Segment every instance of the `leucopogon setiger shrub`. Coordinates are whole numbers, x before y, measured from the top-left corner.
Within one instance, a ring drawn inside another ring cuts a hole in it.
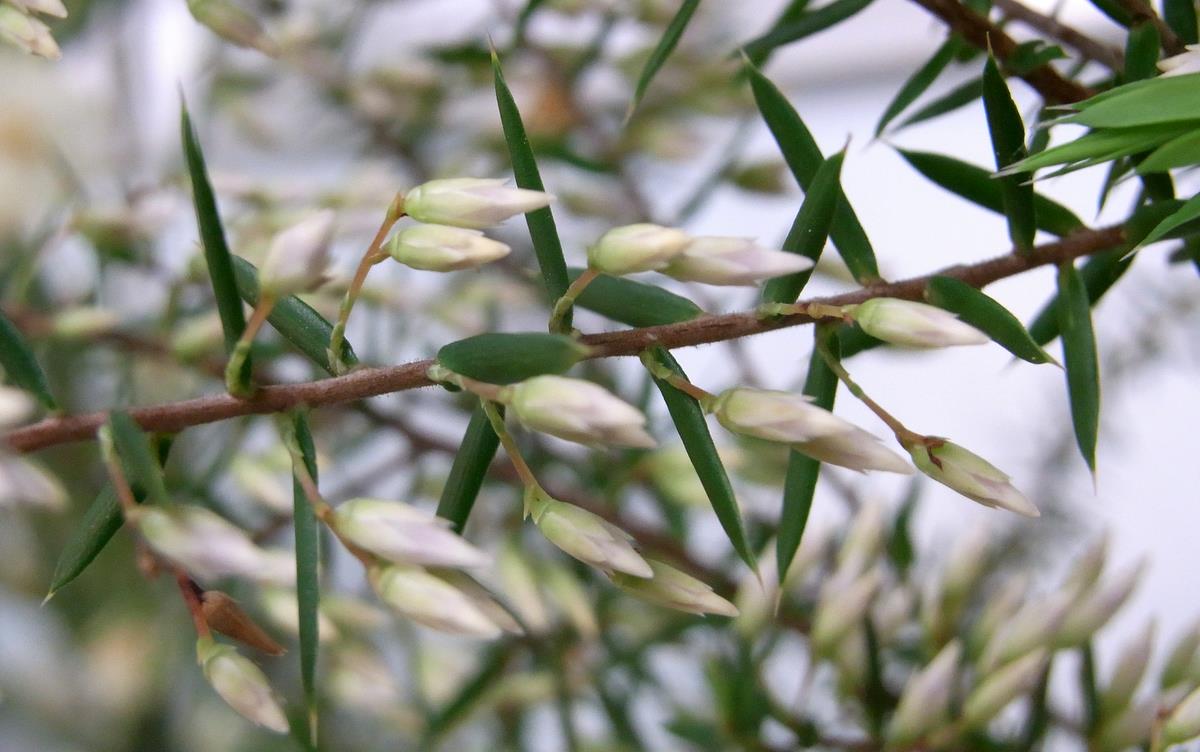
[[[1143,566],[1108,572],[1106,537],[1091,544],[1060,579],[1040,582],[999,567],[1003,547],[982,529],[961,534],[935,565],[911,543],[911,498],[895,513],[847,494],[853,512],[843,530],[806,525],[822,467],[924,476],[983,506],[1037,519],[1036,495],[966,447],[903,422],[855,380],[846,361],[880,345],[915,350],[998,345],[1026,363],[1064,369],[1074,438],[1093,473],[1101,399],[1091,309],[1149,242],[1181,240],[1173,259],[1195,261],[1198,199],[1176,200],[1170,172],[1200,164],[1200,88],[1195,11],[1173,1],[1164,16],[1131,17],[1126,4],[1095,3],[1130,29],[1123,67],[1088,85],[1050,65],[1064,50],[1038,41],[1018,44],[987,17],[988,3],[917,0],[952,30],[943,46],[905,85],[877,125],[881,135],[956,61],[983,69],[977,80],[918,111],[894,130],[981,99],[996,163],[985,170],[944,155],[900,151],[907,163],[950,192],[1005,216],[1011,253],[908,280],[889,282],[839,180],[847,150],[823,155],[791,103],[760,70],[773,50],[855,15],[870,0],[837,0],[814,9],[797,2],[719,71],[750,95],[805,196],[785,240],[766,245],[736,226],[705,236],[647,215],[606,226],[586,248],[563,248],[553,210],[581,199],[546,190],[539,167],[546,152],[587,168],[566,139],[540,150],[506,81],[496,48],[458,50],[465,64],[489,66],[512,177],[429,177],[389,194],[383,217],[349,280],[337,280],[333,317],[307,302],[329,282],[344,210],[327,200],[259,229],[258,266],[234,251],[197,135],[185,108],[180,131],[199,237],[206,312],[178,325],[164,354],[224,381],[226,395],[83,416],[60,404],[23,328],[0,317],[0,421],[8,448],[0,456],[0,507],[64,509],[69,495],[59,479],[22,451],[94,438],[107,483],[62,548],[47,601],[85,572],[123,526],[131,532],[142,572],[173,578],[195,629],[198,672],[228,706],[265,730],[290,735],[305,749],[323,748],[325,700],[384,719],[423,748],[435,748],[469,715],[488,707],[504,720],[537,706],[556,706],[567,748],[646,749],[630,711],[627,688],[664,683],[645,666],[648,652],[710,626],[736,638],[704,667],[707,716],[666,692],[673,738],[699,749],[776,749],[772,734],[803,748],[912,751],[1038,749],[1053,726],[1095,752],[1167,748],[1200,736],[1200,626],[1177,637],[1156,674],[1149,669],[1156,633],[1152,620],[1108,661],[1097,661],[1091,641],[1133,594]],[[485,309],[501,304],[506,275],[533,273],[497,226],[523,216],[541,283],[543,331],[497,331],[485,321],[472,335],[429,348],[434,357],[394,366],[366,366],[346,338],[372,269],[395,262],[409,274],[478,275]],[[415,452],[453,453],[453,464],[432,483],[438,506],[327,487],[308,408],[350,403],[405,435]],[[177,433],[195,426],[254,414],[275,414],[274,450],[220,452],[212,468],[295,533],[287,548],[165,472]],[[802,389],[780,390],[686,375],[670,350],[812,324],[812,352]],[[391,622],[389,612],[451,640],[488,645],[473,673],[448,692],[434,648],[411,659],[420,702],[405,699],[374,637]],[[1049,166],[1063,171],[1108,164],[1102,203],[1118,182],[1135,177],[1144,185],[1126,222],[1094,230],[1034,188],[1034,173]],[[448,445],[374,409],[365,399],[435,384],[471,414],[460,443]],[[304,39],[270,34],[256,16],[227,0],[188,0],[190,14],[224,40],[288,62]],[[44,16],[67,16],[58,0],[0,0],[0,37],[39,57],[61,56]],[[1028,327],[979,287],[1045,265],[1057,266],[1057,294]],[[639,69],[625,123],[634,119],[700,5],[683,0]],[[755,288],[758,304],[742,313],[715,314],[659,284],[663,277],[689,285]],[[718,567],[688,552],[686,506],[716,517],[733,553]],[[260,366],[280,344],[260,341],[268,326],[328,378],[280,384]],[[80,307],[37,329],[72,341],[112,334],[121,323],[101,308]],[[830,241],[856,288],[842,295],[800,299]],[[764,677],[776,646],[798,635],[799,702],[785,699]],[[781,513],[769,522],[748,519],[734,488],[754,476],[782,489]],[[279,657],[284,633],[299,643],[299,690],[284,691],[243,649]],[[662,500],[665,529],[648,527],[613,502],[633,483]],[[1050,680],[1073,661],[1078,664],[1081,717],[1063,717]],[[489,473],[519,491],[520,514],[475,508]],[[595,365],[612,357],[637,358],[645,388],[637,400]],[[584,745],[571,714],[586,696],[603,709],[613,730]],[[1023,78],[1049,105],[1028,130],[1009,90],[1008,78]],[[840,387],[867,407],[891,435],[881,436],[834,413]],[[362,596],[332,586],[330,543],[356,561]],[[714,178],[756,189],[773,184],[767,169],[730,164]],[[582,471],[595,495],[562,487],[562,469],[614,456],[621,464]],[[82,216],[71,226],[96,244],[122,222]],[[579,307],[629,327],[590,334],[575,325]],[[661,397],[679,443],[647,416],[653,388]],[[1086,126],[1085,136],[1048,148],[1045,134],[1060,124]],[[567,460],[549,456],[535,433],[583,446]],[[541,3],[532,2],[516,21],[514,53]],[[1013,18],[1053,21],[1009,1]],[[255,594],[246,607],[217,585]],[[1042,348],[1061,337],[1061,363]]]

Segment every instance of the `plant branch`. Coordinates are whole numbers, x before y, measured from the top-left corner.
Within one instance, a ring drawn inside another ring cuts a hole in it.
[[[130,409],[130,414],[145,431],[173,433],[192,426],[248,415],[279,413],[302,405],[313,407],[342,403],[432,385],[426,372],[435,361],[428,359],[395,366],[364,368],[343,376],[308,382],[260,387],[250,399],[239,399],[226,394],[212,395],[177,402]],[[586,335],[579,340],[592,349],[589,358],[635,356],[648,347],[660,346],[672,349],[734,339],[813,322],[813,317],[798,313],[764,320],[753,310],[738,313],[704,316],[681,323]],[[1125,240],[1120,225],[1100,229],[1079,231],[1063,239],[1037,246],[1027,255],[1010,254],[974,264],[949,267],[935,272],[980,287],[1030,270],[1114,248]],[[21,453],[61,444],[91,439],[108,416],[105,412],[55,417],[9,432],[4,438],[9,447]],[[810,300],[808,304],[839,306],[861,303],[872,298],[885,296],[919,301],[932,274],[890,283],[881,283],[849,293]]]
[[[1075,50],[1083,59],[1094,61],[1103,65],[1113,72],[1120,72],[1124,70],[1124,55],[1121,50],[1107,45],[1060,21],[1055,17],[1043,14],[1025,5],[1018,0],[993,0],[993,5],[1009,17],[1016,20],[1050,38],[1058,41]]]
[[[1159,35],[1162,49],[1170,55],[1182,54],[1185,50],[1185,46],[1175,33],[1145,0],[1118,0],[1118,4],[1132,16],[1135,22],[1143,20],[1147,20],[1154,24]]]

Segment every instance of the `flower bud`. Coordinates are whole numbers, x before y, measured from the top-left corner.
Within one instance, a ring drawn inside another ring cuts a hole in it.
[[[358,498],[339,505],[334,512],[334,524],[338,533],[357,545],[391,562],[423,566],[462,567],[481,567],[490,563],[490,557],[450,530],[450,522],[431,513],[401,502],[369,498]]]
[[[1104,568],[1107,558],[1109,543],[1109,535],[1105,532],[1089,545],[1074,561],[1064,581],[1063,589],[1074,589],[1081,592],[1089,588],[1096,582]]]
[[[480,612],[503,632],[521,636],[526,632],[509,611],[498,602],[491,591],[465,572],[455,569],[439,568],[429,572],[456,589],[469,599]]]
[[[550,616],[531,563],[527,560],[518,539],[509,539],[501,548],[497,558],[496,572],[499,578],[500,587],[507,599],[508,604],[520,617],[523,623],[532,632],[539,634],[547,633],[550,626]],[[545,565],[539,561],[538,570],[542,569]]]
[[[25,390],[13,387],[0,386],[0,430],[18,425],[26,421],[34,414],[36,407],[34,400]]]
[[[61,58],[61,52],[48,27],[41,21],[27,14],[20,9],[6,4],[0,4],[0,38],[7,40],[27,53],[55,61]]]
[[[261,293],[281,297],[315,289],[326,281],[326,274],[329,263],[329,246],[333,235],[334,211],[326,209],[318,212],[275,235],[258,273]]]
[[[511,249],[504,243],[485,237],[481,231],[444,225],[418,224],[401,230],[386,244],[384,251],[395,260],[412,268],[427,271],[445,272],[475,268],[508,255]]]
[[[879,640],[883,644],[890,644],[901,630],[911,622],[917,601],[915,593],[909,586],[898,584],[881,595],[872,610],[872,621]]]
[[[404,197],[404,209],[408,216],[420,222],[479,230],[495,225],[511,217],[548,206],[555,198],[551,195],[543,192],[511,187],[501,179],[454,178],[428,181],[410,190]]]
[[[1161,741],[1164,748],[1193,739],[1200,735],[1200,687],[1190,692],[1175,708],[1166,719],[1161,731]]]
[[[956,605],[962,605],[982,575],[991,555],[991,535],[983,526],[977,526],[954,542],[944,566],[941,584],[942,603]]]
[[[810,637],[812,648],[817,655],[830,656],[841,640],[863,620],[880,585],[880,575],[878,569],[871,569],[847,585],[842,578],[832,578],[822,589],[817,602]]]
[[[120,322],[120,316],[113,310],[96,306],[74,306],[55,314],[52,323],[52,331],[54,336],[65,339],[87,339],[111,332]]]
[[[1079,645],[1089,639],[1093,633],[1106,624],[1131,595],[1139,581],[1144,570],[1144,562],[1140,562],[1129,568],[1112,582],[1107,584],[1099,582],[1077,599],[1060,628],[1056,642],[1058,647],[1069,647]]]
[[[1153,698],[1147,698],[1124,708],[1120,713],[1107,717],[1094,734],[1090,748],[1098,752],[1123,752],[1132,747],[1138,746],[1150,739],[1158,711],[1158,704]]]
[[[1126,643],[1118,653],[1110,679],[1100,692],[1100,705],[1103,715],[1108,716],[1126,707],[1129,703],[1142,679],[1153,648],[1155,625],[1153,621],[1149,621],[1144,629],[1131,640]]]
[[[240,454],[234,457],[230,465],[230,473],[236,485],[256,502],[270,510],[284,515],[292,514],[294,505],[292,490],[285,474],[269,466],[261,457]]]
[[[248,577],[259,584],[264,585],[294,588],[296,584],[296,562],[294,550],[277,547],[268,547],[258,549],[258,562],[254,570],[248,573]]]
[[[279,733],[287,733],[290,728],[280,703],[271,688],[264,674],[253,662],[237,653],[233,647],[217,643],[210,638],[197,641],[197,655],[206,678],[215,691],[238,713],[255,724]]]
[[[585,563],[608,572],[621,572],[636,577],[650,577],[653,573],[650,567],[632,546],[630,536],[624,531],[595,514],[574,505],[555,500],[534,485],[526,490],[526,509],[544,536],[563,551]]]
[[[1054,643],[1056,635],[1077,597],[1073,591],[1057,591],[1038,600],[1028,602],[1011,618],[1002,623],[993,634],[979,661],[980,672],[988,673],[1000,666],[1008,663],[1038,648],[1049,647]]]
[[[609,230],[588,250],[588,264],[590,268],[616,276],[640,272],[660,270],[668,265],[670,261],[682,252],[689,242],[689,236],[681,230],[647,223],[639,223],[620,227]]]
[[[1020,696],[1029,693],[1037,684],[1045,667],[1048,656],[1046,649],[1038,649],[986,676],[968,696],[963,707],[961,720],[965,728],[972,729],[985,725],[1011,702]]]
[[[224,342],[222,325],[219,316],[206,314],[191,317],[181,322],[171,334],[169,344],[173,355],[184,362],[193,362],[207,355],[219,352]]]
[[[60,482],[54,476],[30,459],[0,451],[0,508],[39,507],[54,510],[62,509],[67,504],[67,494]]]
[[[1200,653],[1200,623],[1196,623],[1181,635],[1168,654],[1161,672],[1161,688],[1168,689],[1180,684],[1191,678],[1191,667]]]
[[[194,19],[222,38],[236,45],[258,50],[270,56],[276,56],[279,51],[276,45],[266,34],[257,18],[229,0],[188,0],[188,7]]]
[[[938,443],[930,445],[916,443],[906,446],[917,468],[932,479],[985,506],[1007,510],[1028,517],[1040,517],[1040,511],[1010,483],[1010,477],[977,455],[950,441],[930,438]]]
[[[140,506],[130,511],[141,535],[154,550],[187,570],[191,575],[200,579],[209,579],[227,575],[254,575],[262,559],[262,551],[255,545],[244,531],[208,509],[192,505],[178,505],[168,509],[150,506]]]
[[[547,595],[584,640],[594,640],[600,632],[591,597],[577,577],[565,567],[544,564],[540,567]]]
[[[234,599],[222,592],[214,590],[207,590],[200,595],[202,613],[208,626],[212,629],[269,655],[277,656],[286,653],[285,649],[257,624],[249,616]],[[297,613],[293,607],[293,614]]]
[[[482,638],[496,638],[502,631],[479,607],[471,598],[444,580],[417,567],[393,565],[385,568],[372,570],[370,574],[371,584],[381,599],[399,613],[421,624],[440,631]]]
[[[1185,45],[1185,51],[1158,61],[1157,66],[1162,73],[1162,77],[1193,74],[1200,72],[1200,45]]]
[[[641,412],[598,385],[579,379],[543,374],[510,387],[508,404],[518,419],[531,429],[583,444],[608,444],[640,448],[653,448],[656,442],[645,430],[646,418]]]
[[[950,641],[930,663],[912,675],[906,684],[886,733],[886,738],[890,748],[904,749],[911,746],[927,734],[947,724],[950,701],[954,690],[962,648],[958,641]]]
[[[761,247],[749,238],[723,237],[700,237],[694,239],[660,271],[676,280],[728,286],[754,286],[764,280],[810,269],[814,265],[811,260],[798,254]]]
[[[69,15],[67,9],[61,0],[9,0],[9,2],[28,13],[36,13],[51,16],[57,18],[65,18]]]
[[[983,344],[989,341],[988,337],[977,329],[959,320],[954,314],[931,305],[892,298],[873,298],[849,310],[850,315],[863,331],[876,338],[892,344],[915,348],[936,348],[949,346]]]
[[[297,593],[293,590],[283,587],[268,587],[263,589],[260,598],[260,605],[268,620],[281,629],[295,635],[299,635],[299,618]],[[319,642],[324,643],[337,639],[339,635],[338,628],[326,613],[325,597],[322,597],[322,602],[317,612]]]
[[[694,614],[713,614],[731,617],[738,616],[738,610],[733,604],[716,594],[709,585],[675,568],[653,559],[646,559],[654,575],[648,579],[617,572],[610,575],[614,584],[634,596],[658,605]]]
[[[887,524],[883,505],[876,501],[867,501],[861,505],[850,524],[836,557],[837,569],[837,577],[846,582],[853,579],[873,565],[877,559],[885,544],[885,528]]]
[[[1028,578],[1023,574],[1017,574],[1007,578],[988,598],[970,630],[968,641],[968,653],[973,656],[979,656],[987,644],[1003,624],[1009,621],[1020,609],[1029,586]]]

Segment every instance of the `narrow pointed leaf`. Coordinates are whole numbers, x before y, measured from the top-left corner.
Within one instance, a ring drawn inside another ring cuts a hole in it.
[[[1072,420],[1079,449],[1089,468],[1095,473],[1095,452],[1099,426],[1100,390],[1099,367],[1091,316],[1090,299],[1081,277],[1073,265],[1067,263],[1060,267],[1058,282],[1060,303],[1058,312]]]
[[[810,513],[814,494],[822,465],[819,461],[791,449],[789,455],[783,490],[783,499],[776,545],[776,558],[779,583],[785,582],[788,570],[801,543]],[[814,347],[802,393],[813,398],[813,404],[832,411],[839,380],[818,351]],[[829,345],[835,356],[837,343],[831,338]]]
[[[959,52],[963,42],[957,37],[951,37],[942,44],[931,58],[908,79],[887,107],[876,125],[875,133],[877,137],[883,133],[889,123],[922,95],[940,75]]]
[[[820,165],[824,163],[824,157],[811,133],[783,93],[753,65],[747,65],[748,76],[757,106],[793,175],[806,192],[811,189]],[[839,186],[838,193],[838,204],[829,232],[829,236],[856,280],[863,284],[868,284],[880,278],[873,248],[854,210]]]
[[[995,59],[988,55],[983,72],[983,99],[996,168],[1001,170],[1026,157],[1024,125]],[[1007,220],[1010,238],[1017,249],[1026,251],[1033,246],[1036,227],[1033,186],[1028,183],[1029,174],[1016,173],[998,179],[1004,211]]]
[[[561,374],[572,367],[588,354],[588,348],[569,336],[543,333],[484,333],[444,345],[437,353],[437,362],[454,372],[483,382],[495,384],[509,384],[544,374]]]
[[[1193,130],[1189,124],[1158,124],[1146,126],[1093,131],[1073,141],[1046,149],[1008,167],[1003,173],[1030,172],[1056,165],[1068,165],[1070,169],[1062,170],[1059,174],[1138,153],[1158,146]]]
[[[1139,175],[1146,175],[1150,173],[1161,172],[1176,168],[1187,167],[1200,163],[1200,131],[1194,131],[1174,138],[1158,147],[1145,158],[1137,163],[1136,170]]]
[[[316,669],[319,641],[319,573],[320,553],[319,548],[320,530],[313,506],[299,481],[293,478],[293,504],[300,667],[309,727],[315,736],[317,725],[317,692]],[[292,414],[292,430],[301,455],[305,470],[316,484],[318,478],[315,449],[307,419],[302,411]],[[316,739],[312,737],[311,742],[315,749]]]
[[[168,506],[172,504],[172,500],[167,492],[159,463],[152,449],[148,437],[128,414],[122,411],[112,411],[109,416],[107,424],[111,433],[116,451],[131,485],[136,484],[146,491],[150,501],[157,505]]]
[[[1174,230],[1188,223],[1200,218],[1200,194],[1197,194],[1164,219],[1141,241],[1139,245],[1147,245],[1167,236]]]
[[[1039,364],[1055,362],[1033,339],[1018,319],[998,302],[973,286],[952,277],[936,276],[928,284],[925,291],[925,298],[929,303],[957,314],[959,318],[983,332],[1014,355],[1031,363]]]
[[[1079,271],[1089,298],[1091,305],[1095,305],[1106,292],[1128,269],[1133,259],[1123,247],[1089,257]],[[1060,332],[1059,317],[1059,306],[1060,296],[1056,293],[1036,315],[1028,328],[1030,335],[1036,343],[1043,346],[1058,337]]]
[[[1063,122],[1085,125],[1090,127],[1123,128],[1200,120],[1200,92],[1198,88],[1200,73],[1154,78],[1119,87],[1109,92],[1103,99],[1082,103],[1082,112],[1064,118]]]
[[[278,299],[268,317],[268,322],[311,361],[332,375],[337,375],[338,371],[331,366],[329,359],[329,345],[332,329],[330,322],[314,309],[298,297],[292,295]],[[259,292],[256,267],[236,255],[232,260],[239,296],[252,307],[257,304]],[[342,363],[348,368],[359,362],[348,341],[343,348]]]
[[[745,53],[756,65],[760,65],[776,48],[800,40],[829,28],[853,16],[871,4],[872,0],[834,0],[817,9],[809,10],[794,18],[786,18],[765,33],[744,46]]]
[[[838,209],[842,192],[840,186],[840,171],[844,156],[844,150],[822,162],[805,194],[804,200],[780,249],[809,258],[815,263],[813,268],[769,280],[763,287],[762,300],[768,303],[794,303],[811,277],[813,269],[821,254]]]
[[[1199,40],[1197,14],[1194,0],[1163,0],[1162,7],[1162,15],[1167,25],[1171,28],[1182,43],[1186,45],[1197,44]]]
[[[465,525],[499,444],[499,439],[483,409],[477,405],[473,411],[466,430],[444,485],[436,512],[438,516],[450,521],[454,530],[460,533]]]
[[[181,103],[181,130],[184,153],[191,180],[195,212],[207,268],[223,330],[227,353],[231,352],[245,328],[245,318],[235,279],[232,260],[202,151],[185,104]],[[251,370],[251,360],[247,357],[241,376],[243,382],[248,382]]]
[[[1148,20],[1144,20],[1131,28],[1126,41],[1124,78],[1128,82],[1152,78],[1158,73],[1157,68],[1161,43],[1156,25]]]
[[[655,286],[620,277],[601,275],[593,280],[576,300],[576,306],[588,309],[615,321],[635,327],[643,327],[684,322],[704,315],[703,309],[689,299]],[[569,274],[572,282],[582,273],[583,269],[571,268]]]
[[[48,381],[45,374],[36,360],[26,339],[7,317],[0,313],[0,363],[6,380],[31,393],[47,410],[58,410],[58,405],[50,391]]]
[[[958,85],[953,89],[930,102],[909,116],[900,123],[897,130],[936,118],[954,111],[974,102],[982,96],[983,88],[982,78],[975,78]]]
[[[633,98],[628,109],[626,120],[630,118],[645,94],[651,82],[677,45],[701,0],[683,0],[677,12],[670,22],[639,74]]]
[[[668,382],[655,378],[655,383],[661,394],[693,466],[708,496],[718,520],[737,553],[752,569],[756,569],[755,558],[744,527],[734,491],[709,430],[705,414],[697,400],[672,386]],[[680,376],[687,377],[667,349],[655,348],[650,352],[658,362]]]

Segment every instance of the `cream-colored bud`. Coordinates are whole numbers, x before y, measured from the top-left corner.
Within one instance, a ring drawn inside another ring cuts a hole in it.
[[[395,260],[412,268],[429,271],[444,272],[476,268],[484,264],[507,256],[511,251],[508,245],[484,236],[482,231],[445,225],[419,224],[401,230],[386,244],[384,251]]]
[[[874,298],[850,309],[850,315],[863,331],[876,338],[892,344],[915,348],[937,348],[950,346],[983,344],[989,341],[988,337],[977,329],[959,320],[957,316],[945,310],[927,304],[892,298]]]
[[[1100,692],[1100,704],[1103,715],[1108,716],[1128,706],[1142,679],[1152,652],[1155,632],[1155,623],[1150,620],[1140,632],[1124,644],[1117,656],[1109,679]]]
[[[141,506],[131,510],[132,518],[143,538],[160,554],[173,561],[199,579],[209,579],[227,575],[250,576],[255,574],[262,561],[262,552],[243,530],[208,509],[192,505],[177,505],[168,509],[150,506]]]
[[[961,719],[965,728],[971,729],[983,726],[1015,699],[1030,692],[1037,684],[1046,665],[1048,653],[1045,649],[1038,649],[986,676],[968,696],[963,707]]]
[[[255,501],[270,510],[282,514],[289,514],[293,512],[294,502],[289,475],[271,466],[261,457],[244,455],[236,455],[230,465],[230,473],[235,484]]]
[[[992,553],[991,541],[992,536],[984,526],[978,526],[956,539],[947,558],[942,574],[942,601],[958,604],[965,600],[980,579]]]
[[[9,0],[10,3],[24,10],[28,13],[36,13],[51,16],[57,18],[65,18],[69,15],[67,9],[61,0]]]
[[[916,443],[906,446],[917,468],[932,479],[985,506],[1007,510],[1028,517],[1040,517],[1040,511],[1010,483],[1010,477],[977,455],[962,447],[947,440],[932,439],[941,442],[928,446],[922,443]]]
[[[638,577],[618,572],[611,574],[612,582],[630,594],[654,604],[694,614],[713,614],[731,617],[738,616],[738,610],[733,604],[715,593],[709,585],[677,569],[657,560],[646,559],[654,575],[649,578]]]
[[[429,512],[402,502],[360,497],[339,505],[334,511],[334,523],[339,534],[359,546],[389,561],[400,564],[451,567],[480,567],[490,564],[490,557],[450,530],[450,522]]]
[[[407,618],[434,629],[451,633],[483,638],[494,638],[501,634],[501,628],[486,615],[472,599],[445,580],[417,567],[394,565],[372,571],[369,578],[376,592],[385,603]]]
[[[480,230],[498,224],[513,216],[546,207],[555,199],[548,193],[512,187],[500,179],[454,178],[428,181],[410,190],[404,197],[404,208],[407,215],[420,222]]]
[[[261,591],[260,604],[265,615],[274,625],[294,635],[299,635],[299,618],[297,594],[294,590],[282,587],[267,587]],[[338,639],[339,633],[336,625],[325,612],[324,603],[317,611],[318,637],[322,644]]]
[[[636,577],[650,577],[653,573],[646,561],[633,547],[630,536],[624,531],[595,514],[576,506],[553,499],[532,485],[526,492],[526,509],[544,536],[560,549],[583,562],[607,572],[620,572]]]
[[[0,4],[0,39],[6,39],[14,45],[30,54],[52,60],[61,59],[61,52],[48,27],[41,21],[24,12],[19,8],[5,4]]]
[[[850,425],[845,431],[820,437],[809,441],[792,443],[791,447],[797,451],[819,461],[864,473],[869,470],[882,471],[908,475],[915,473],[912,466],[899,455],[884,446],[876,436],[856,426]]]
[[[429,572],[459,591],[470,600],[479,611],[504,632],[517,635],[525,634],[525,630],[508,610],[499,603],[491,590],[462,570],[445,568],[431,569]]]
[[[614,228],[608,231],[588,250],[588,264],[590,268],[616,276],[663,269],[684,250],[690,240],[689,236],[681,230],[647,223],[641,223]]]
[[[255,49],[274,57],[279,51],[277,45],[268,36],[257,18],[230,0],[188,0],[188,8],[195,20],[208,28],[222,38],[236,45]]]
[[[1174,709],[1167,718],[1161,729],[1161,743],[1166,747],[1194,739],[1200,735],[1200,687],[1190,692]]]
[[[66,490],[56,478],[34,461],[23,457],[0,451],[0,509],[30,507],[58,510],[66,506],[67,499]]]
[[[1079,592],[1085,591],[1095,583],[1103,570],[1107,560],[1109,544],[1109,534],[1105,532],[1096,538],[1073,562],[1064,581],[1064,589],[1075,589]]]
[[[496,561],[496,566],[500,587],[506,597],[508,604],[519,616],[528,629],[537,634],[548,632],[551,622],[547,606],[532,565],[527,559],[518,539],[509,539],[501,548]],[[540,571],[548,565],[543,562],[538,562],[537,567]]]
[[[1147,698],[1122,708],[1120,712],[1106,717],[1093,736],[1091,748],[1098,752],[1124,752],[1132,747],[1139,746],[1147,742],[1151,737],[1158,712],[1158,703],[1152,698]]]
[[[847,582],[864,572],[876,562],[885,544],[887,517],[883,504],[873,500],[863,503],[853,517],[836,557],[837,577]]]
[[[1104,626],[1129,598],[1136,587],[1144,571],[1144,562],[1140,562],[1128,568],[1110,583],[1098,582],[1088,591],[1078,598],[1061,625],[1055,644],[1060,647],[1078,646],[1088,640],[1092,634]]]
[[[890,644],[903,628],[911,623],[916,608],[917,598],[913,590],[908,585],[898,584],[882,594],[876,602],[872,610],[872,622],[881,644]]]
[[[509,387],[507,402],[515,416],[529,428],[567,440],[589,445],[606,444],[639,448],[653,448],[656,441],[645,431],[646,417],[638,410],[598,385],[579,379],[544,374]]]
[[[930,663],[912,675],[905,686],[894,715],[887,729],[886,738],[890,748],[904,749],[915,743],[927,734],[940,728],[949,721],[948,713],[962,652],[961,645],[956,641],[950,641]]]
[[[979,661],[980,672],[987,673],[1036,649],[1051,647],[1069,611],[1077,599],[1077,594],[1071,591],[1057,591],[1025,604],[1014,615],[999,626],[989,641]]]
[[[841,640],[860,623],[867,613],[881,583],[879,570],[872,568],[848,584],[841,578],[832,578],[822,589],[817,601],[810,638],[813,651],[818,655],[831,656]]]
[[[209,637],[197,642],[197,654],[205,676],[209,683],[228,705],[245,718],[258,725],[278,733],[287,733],[289,726],[280,702],[274,693],[261,669],[230,646],[217,643]]]
[[[687,244],[682,252],[672,258],[661,272],[678,280],[729,286],[753,286],[765,280],[810,269],[813,265],[811,260],[798,254],[762,247],[749,238],[727,237],[697,237]]]
[[[581,637],[587,640],[593,640],[599,635],[600,630],[593,604],[593,599],[576,576],[564,567],[543,563],[540,568],[547,595],[557,608],[574,627]]]
[[[335,213],[327,209],[318,212],[276,234],[272,241],[258,273],[260,287],[263,294],[281,297],[315,289],[326,281],[329,262],[329,247],[332,239]]]
[[[52,333],[57,337],[68,339],[87,339],[111,332],[120,324],[120,317],[116,312],[110,309],[94,306],[74,306],[55,314],[52,323]]]
[[[1015,574],[1005,579],[987,599],[981,611],[970,629],[968,640],[968,653],[973,656],[979,656],[988,643],[1004,623],[1008,622],[1021,608],[1029,588],[1029,578],[1023,574]]]
[[[36,410],[36,405],[29,393],[22,389],[6,386],[0,386],[0,430],[18,425],[28,420]]]
[[[186,362],[194,361],[206,355],[218,353],[224,341],[222,325],[219,316],[215,314],[207,314],[188,318],[176,326],[170,337],[171,352],[178,358]]]
[[[1158,61],[1157,66],[1162,73],[1162,77],[1200,73],[1200,45],[1193,44],[1184,46],[1186,51]]]

